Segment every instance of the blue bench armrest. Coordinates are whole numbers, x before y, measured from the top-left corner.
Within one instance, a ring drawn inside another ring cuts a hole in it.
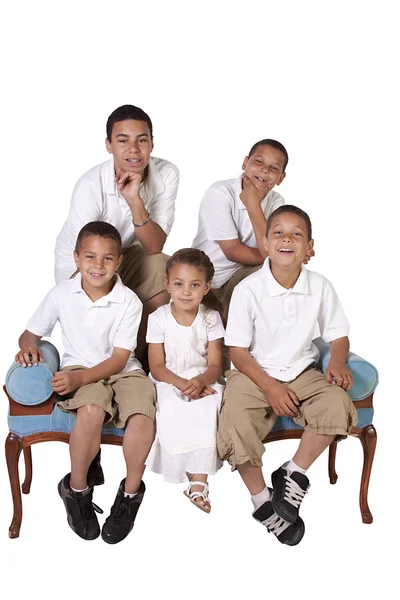
[[[36,366],[24,367],[14,361],[7,373],[5,383],[7,391],[11,398],[20,404],[27,405],[38,405],[45,401],[51,396],[53,392],[51,384],[51,380],[55,372],[59,370],[60,360],[59,354],[55,346],[49,342],[40,340],[38,344],[43,356],[43,361]]]

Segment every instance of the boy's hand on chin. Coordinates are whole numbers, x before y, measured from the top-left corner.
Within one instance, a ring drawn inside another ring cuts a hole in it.
[[[267,185],[260,190],[256,186],[246,174],[244,174],[242,179],[243,183],[243,189],[240,195],[241,200],[246,207],[253,203],[256,204],[260,204],[265,195],[269,192],[271,188]]]
[[[295,393],[291,389],[277,381],[276,380],[272,388],[270,387],[266,395],[269,404],[277,416],[283,416],[294,417],[299,415],[299,401]]]
[[[67,394],[73,391],[82,385],[82,376],[83,370],[78,370],[74,371],[64,371],[56,372],[52,380],[52,387],[53,391],[62,396]]]
[[[140,197],[139,193],[143,175],[139,173],[134,173],[126,171],[119,169],[115,175],[115,179],[118,189],[128,204],[132,203]]]

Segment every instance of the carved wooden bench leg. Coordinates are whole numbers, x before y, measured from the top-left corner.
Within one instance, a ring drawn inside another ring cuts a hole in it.
[[[370,425],[362,429],[360,440],[363,448],[364,458],[360,490],[360,507],[363,523],[369,524],[373,522],[373,518],[368,505],[368,490],[370,477],[375,451],[377,440],[377,434],[373,425]]]
[[[22,492],[25,494],[29,494],[32,480],[32,460],[31,447],[26,445],[23,449],[24,458],[25,462],[25,479],[22,485]]]
[[[330,483],[332,484],[336,484],[338,477],[335,468],[335,463],[337,446],[337,442],[335,440],[329,445],[329,450],[328,467]]]
[[[7,465],[8,469],[13,502],[14,510],[13,518],[9,530],[9,538],[18,538],[22,519],[22,501],[19,477],[18,466],[19,458],[22,448],[22,443],[20,438],[14,433],[9,433],[6,440],[5,448]]]

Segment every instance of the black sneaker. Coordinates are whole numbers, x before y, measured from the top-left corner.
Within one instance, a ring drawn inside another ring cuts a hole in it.
[[[93,460],[89,467],[87,475],[87,482],[89,487],[92,487],[104,484],[105,480],[104,475],[101,464],[101,451],[99,448],[99,451]]]
[[[272,505],[275,512],[283,519],[290,523],[295,523],[298,517],[300,505],[310,486],[308,478],[304,474],[295,471],[291,473],[283,466],[274,472],[271,477],[274,490],[272,500]]]
[[[68,474],[58,483],[58,492],[64,503],[66,510],[68,523],[72,529],[77,535],[86,540],[92,540],[97,538],[100,534],[100,529],[95,510],[100,513],[104,512],[92,502],[93,488],[89,488],[86,492],[74,492],[70,487],[70,474]]]
[[[294,524],[289,523],[280,517],[275,513],[270,500],[268,500],[253,513],[253,517],[267,528],[267,530],[275,535],[280,543],[291,546],[295,546],[300,542],[304,535],[305,527],[303,520],[299,517]]]
[[[143,498],[145,491],[145,485],[142,480],[138,493],[133,498],[125,497],[124,493],[125,479],[121,483],[118,490],[115,501],[113,505],[109,516],[104,523],[101,534],[104,541],[111,544],[115,544],[125,539],[132,529],[134,525],[135,518]]]

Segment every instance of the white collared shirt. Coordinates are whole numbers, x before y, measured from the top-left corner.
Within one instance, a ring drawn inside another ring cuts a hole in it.
[[[116,187],[114,168],[114,158],[92,168],[79,179],[73,191],[68,216],[56,240],[55,255],[55,277],[57,283],[70,278],[76,270],[73,255],[77,236],[82,227],[90,221],[104,221],[113,224],[121,235],[123,249],[130,247],[137,241],[130,208]],[[158,224],[168,236],[174,221],[175,202],[179,180],[179,171],[172,163],[162,159],[151,157],[148,166],[148,175],[145,182],[141,184],[140,193],[146,209],[154,222]]]
[[[209,257],[215,267],[215,274],[212,284],[212,288],[219,288],[227,282],[242,265],[229,260],[222,251],[217,241],[237,239],[246,246],[256,248],[257,244],[252,224],[246,208],[240,198],[242,190],[242,174],[238,178],[215,182],[206,192],[200,206],[197,234],[191,246],[203,250]],[[282,196],[272,189],[261,202],[261,207],[266,219],[277,208],[285,203]]]
[[[349,325],[337,296],[330,282],[323,276],[318,273],[308,270],[303,266],[298,279],[292,289],[283,288],[273,276],[270,269],[269,258],[259,271],[249,276],[236,286],[231,300],[225,339],[225,345],[248,348],[252,356],[268,375],[282,381],[292,381],[308,366],[318,361],[319,352],[312,340],[319,335],[328,343],[336,339],[347,336],[349,332]]]
[[[60,367],[79,365],[89,368],[93,367],[111,357],[114,347],[122,348],[133,352],[122,372],[141,369],[141,363],[133,356],[137,343],[137,335],[142,313],[142,303],[133,291],[124,286],[119,276],[111,292],[94,302],[90,299],[82,288],[81,274],[79,272],[75,278],[59,283],[48,293],[27,324],[27,330],[39,336],[50,336],[58,320],[61,326],[64,351]]]

